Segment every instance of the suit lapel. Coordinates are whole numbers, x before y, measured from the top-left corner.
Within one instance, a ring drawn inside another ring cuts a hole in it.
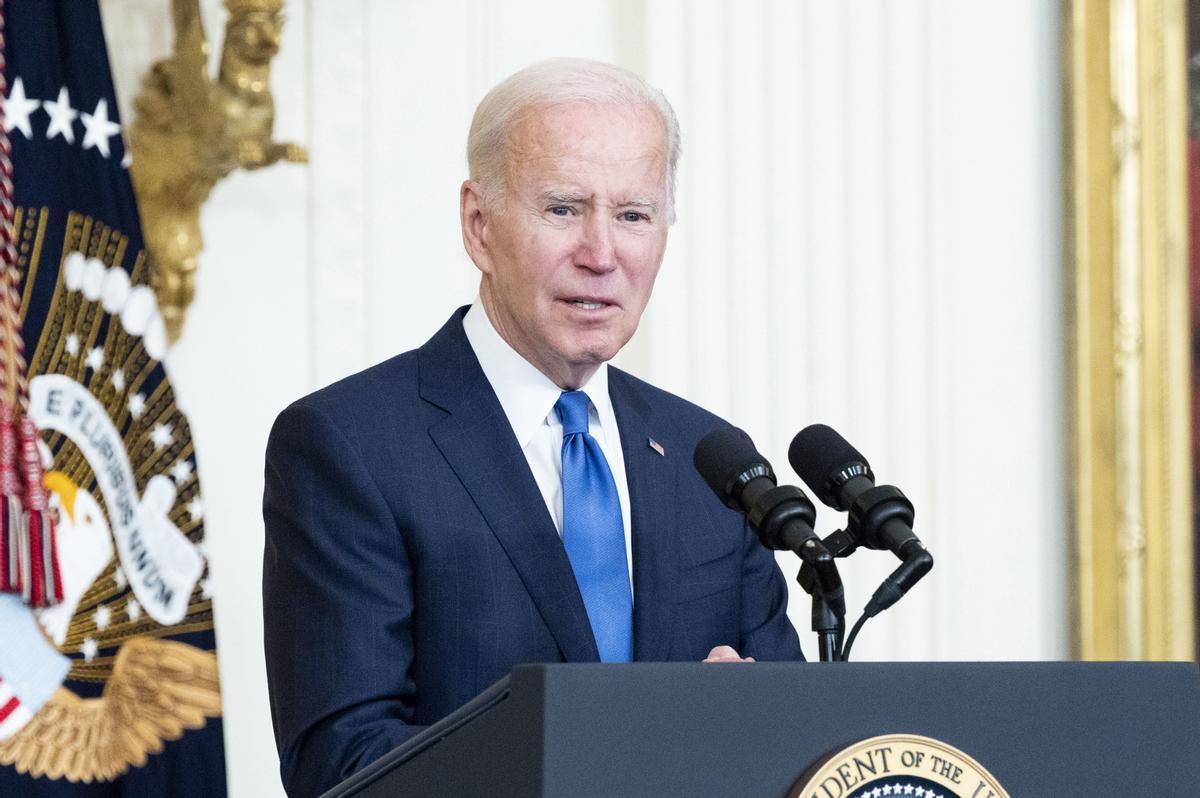
[[[465,309],[461,309],[419,352],[419,376],[421,397],[447,411],[449,415],[429,428],[433,441],[461,481],[517,571],[566,661],[597,661],[599,656],[579,590],[560,538],[513,431],[464,334],[461,322]]]
[[[634,573],[634,659],[638,661],[662,661],[668,657],[674,609],[673,599],[677,568],[675,512],[678,495],[678,469],[682,452],[672,450],[670,439],[663,440],[668,431],[654,421],[651,407],[638,390],[635,382],[623,372],[610,367],[609,390],[619,427],[630,498]],[[665,454],[661,454],[650,446],[651,439],[665,446]]]

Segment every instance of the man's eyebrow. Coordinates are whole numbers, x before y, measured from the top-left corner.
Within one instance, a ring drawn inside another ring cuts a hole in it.
[[[646,208],[652,210],[658,210],[658,202],[654,199],[642,197],[633,197],[617,203],[614,207],[631,207]]]
[[[560,204],[593,203],[593,198],[587,195],[565,191],[550,190],[542,192],[537,196],[539,203],[555,203]],[[634,196],[615,203],[610,207],[617,208],[639,208],[657,212],[660,203],[653,198]]]
[[[556,191],[547,191],[539,194],[538,199],[543,202],[553,202],[566,204],[584,202],[590,201],[590,198],[582,195],[568,192]]]

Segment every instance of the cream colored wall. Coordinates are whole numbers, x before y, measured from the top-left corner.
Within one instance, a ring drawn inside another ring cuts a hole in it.
[[[274,70],[278,136],[307,144],[313,163],[233,176],[214,192],[203,217],[206,247],[189,326],[168,364],[195,432],[215,586],[230,780],[233,797],[279,794],[262,661],[260,595],[262,453],[272,418],[285,404],[316,387],[424,341],[455,307],[474,296],[477,274],[462,252],[456,217],[465,133],[474,104],[497,79],[536,59],[563,54],[610,59],[643,72],[676,103],[684,134],[678,221],[650,310],[620,363],[650,380],[693,399],[746,428],[787,479],[786,450],[792,433],[814,420],[830,423],[868,455],[881,480],[901,485],[918,507],[917,529],[937,557],[937,568],[905,601],[865,627],[855,659],[1053,659],[1067,656],[1067,553],[1063,461],[1060,155],[1057,4],[1033,1],[885,0],[734,2],[619,0],[587,3],[383,0],[290,0],[284,46]],[[101,0],[124,114],[141,72],[171,44],[167,0]],[[890,555],[865,551],[843,565],[853,616],[893,564]],[[797,593],[789,606],[808,653],[815,656],[805,595]],[[202,0],[211,37],[219,44],[223,12],[217,0]],[[834,513],[819,512],[819,530],[833,530]],[[780,558],[790,580],[796,565]]]

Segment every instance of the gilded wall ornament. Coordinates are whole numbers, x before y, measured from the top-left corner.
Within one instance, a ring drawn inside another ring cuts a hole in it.
[[[299,144],[278,142],[273,139],[274,103],[270,90],[270,63],[279,50],[282,27],[282,0],[225,0],[229,13],[217,79],[209,75],[207,40],[200,15],[199,0],[172,0],[175,43],[172,55],[152,65],[134,102],[135,118],[128,132],[133,156],[131,172],[138,199],[146,246],[152,261],[152,282],[171,343],[179,338],[194,291],[198,256],[203,246],[199,223],[200,208],[216,183],[236,169],[258,169],[283,161],[307,163],[307,152]]]
[[[1071,0],[1064,7],[1068,102],[1066,118],[1069,427],[1073,556],[1073,655],[1083,659],[1190,659],[1194,654],[1194,572],[1189,415],[1189,350],[1186,197],[1186,119],[1185,18],[1182,0]]]

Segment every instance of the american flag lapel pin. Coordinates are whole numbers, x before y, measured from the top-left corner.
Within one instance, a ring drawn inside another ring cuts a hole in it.
[[[648,446],[660,456],[665,456],[665,451],[663,446],[658,442],[652,438],[647,439]]]

